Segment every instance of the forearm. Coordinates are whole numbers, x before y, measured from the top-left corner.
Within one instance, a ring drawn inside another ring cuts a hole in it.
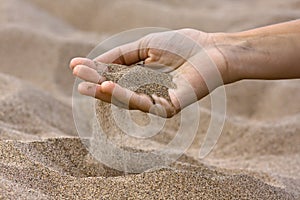
[[[289,22],[265,27],[237,33],[219,34],[220,37],[216,37],[216,44],[224,56],[227,61],[228,68],[232,81],[243,79],[275,79],[296,78],[300,78],[300,20],[298,20]]]

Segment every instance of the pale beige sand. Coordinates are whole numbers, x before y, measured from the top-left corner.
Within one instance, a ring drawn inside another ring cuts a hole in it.
[[[98,42],[114,33],[135,27],[160,26],[171,28],[191,27],[209,31],[234,31],[299,18],[300,0],[235,1],[231,0],[220,1],[172,0],[92,1],[71,0],[65,1],[31,0],[2,0],[0,4],[0,182],[0,199],[122,199],[126,198],[153,199],[165,198],[192,199],[300,199],[300,84],[299,80],[281,81],[244,81],[227,86],[227,115],[225,127],[214,151],[205,160],[197,160],[200,140],[206,131],[210,118],[210,102],[208,97],[201,101],[201,124],[195,141],[184,157],[168,168],[140,174],[126,174],[109,168],[93,160],[78,138],[73,120],[71,106],[71,96],[74,79],[68,68],[68,63],[71,58],[77,56],[86,56]],[[169,123],[169,132],[163,137],[156,137],[148,148],[164,145],[174,134],[174,127]],[[127,143],[129,147],[141,148],[135,143]]]

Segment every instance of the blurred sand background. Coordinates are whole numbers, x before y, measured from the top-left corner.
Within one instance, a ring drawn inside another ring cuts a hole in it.
[[[239,31],[270,24],[300,18],[300,0],[237,1],[233,0],[216,1],[176,0],[131,0],[125,1],[83,0],[0,0],[0,191],[0,199],[94,199],[116,199],[133,198],[156,199],[160,198],[189,199],[300,199],[300,80],[264,81],[244,81],[226,86],[227,98],[227,115],[225,127],[214,151],[205,160],[197,160],[199,146],[193,145],[187,154],[169,168],[151,172],[124,175],[93,160],[78,138],[72,115],[71,98],[74,79],[67,65],[72,57],[85,56],[100,42],[111,35],[130,28],[153,26],[175,29],[188,27],[210,32],[228,32]],[[203,100],[202,119],[206,124],[210,117],[207,98]],[[206,130],[204,125],[199,131],[199,135],[204,134]]]

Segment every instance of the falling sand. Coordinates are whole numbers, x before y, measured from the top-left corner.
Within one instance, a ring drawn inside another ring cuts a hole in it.
[[[105,77],[107,81],[113,81],[123,87],[140,94],[146,94],[153,100],[151,95],[156,95],[164,98],[170,102],[168,90],[170,88],[174,89],[176,86],[172,81],[172,76],[168,74],[153,70],[141,65],[136,65],[128,66],[116,64],[106,64],[94,61],[97,67],[98,72],[101,76]],[[96,108],[97,118],[103,133],[112,141],[125,151],[133,153],[140,152],[145,152],[145,148],[143,151],[137,143],[141,143],[138,139],[127,136],[137,131],[132,130],[132,124],[136,123],[142,126],[148,125],[151,120],[147,114],[140,112],[130,112],[131,119],[127,119],[126,117],[117,117],[114,115],[121,116],[124,114],[124,109],[118,109],[113,115],[111,105],[102,101],[98,101]],[[165,158],[147,151],[147,158],[150,159],[152,164],[157,163],[162,163]],[[128,159],[123,162],[127,162],[131,163],[131,170],[136,171],[141,171],[135,165],[134,163],[141,163],[141,161],[132,161],[129,155]],[[96,141],[94,138],[93,142],[94,146],[104,146],[96,142],[102,140],[95,135]],[[122,165],[122,161],[120,158],[114,160],[116,161],[109,160],[117,165]],[[110,157],[115,157],[117,154],[114,150]],[[126,126],[126,131],[119,127],[121,123],[123,127]],[[151,126],[158,126],[158,124],[151,124]],[[143,146],[145,146],[147,142],[143,141]],[[138,132],[144,132],[140,128]],[[145,156],[143,159],[139,157],[138,159],[145,160]],[[100,150],[104,154],[108,154],[103,152],[101,148]]]

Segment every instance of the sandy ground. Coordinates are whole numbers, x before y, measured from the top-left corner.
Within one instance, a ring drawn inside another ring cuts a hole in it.
[[[300,199],[300,80],[264,81],[244,81],[226,86],[227,100],[227,115],[224,129],[216,147],[210,155],[202,160],[197,159],[199,145],[196,141],[183,157],[170,166],[159,170],[137,174],[127,174],[110,168],[94,160],[84,147],[77,135],[72,114],[71,98],[74,79],[68,67],[68,63],[72,57],[85,56],[102,40],[115,33],[135,27],[156,26],[174,29],[188,27],[206,31],[231,32],[299,18],[300,1],[294,0],[239,1],[229,0],[222,1],[170,0],[159,1],[153,0],[108,1],[78,0],[59,1],[37,0],[0,0],[0,167],[0,199],[123,199],[127,198],[138,199]],[[202,137],[205,132],[210,118],[209,97],[201,101],[201,123],[196,140]],[[156,138],[157,145],[165,144],[164,138]]]

